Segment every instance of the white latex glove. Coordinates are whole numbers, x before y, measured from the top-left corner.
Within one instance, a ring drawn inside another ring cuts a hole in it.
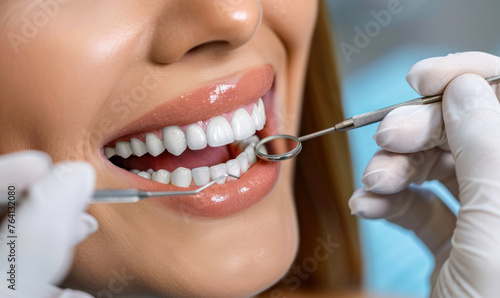
[[[498,99],[499,85],[490,86],[483,78],[500,75],[500,58],[485,53],[469,52],[424,60],[416,64],[409,72],[407,80],[412,87],[423,96],[433,95],[445,92],[442,107],[438,104],[418,107],[405,107],[394,110],[381,123],[374,138],[382,150],[376,153],[366,169],[362,180],[366,189],[356,190],[349,203],[353,213],[366,218],[384,218],[414,232],[434,254],[436,259],[436,268],[433,275],[433,297],[500,297],[500,105]],[[432,192],[411,184],[437,179],[441,181],[460,202],[461,207],[457,218]]]
[[[71,264],[74,246],[97,230],[98,224],[94,218],[85,212],[88,200],[94,189],[95,177],[94,170],[89,164],[82,162],[66,162],[52,165],[51,158],[45,153],[33,151],[25,151],[16,153],[0,156],[0,207],[5,212],[8,200],[8,185],[15,185],[15,212],[13,217],[4,217],[0,228],[0,271],[2,275],[0,289],[0,297],[38,297],[42,298],[65,297],[79,298],[92,296],[82,292],[69,289],[59,289],[55,285],[63,280]],[[7,287],[11,285],[7,272],[11,271],[11,264],[15,264],[15,292]],[[15,262],[9,262],[8,257],[12,252],[8,242],[15,239]],[[15,227],[15,234],[9,232],[9,223]],[[7,238],[8,235],[17,235],[17,238]],[[16,222],[8,223],[13,218]]]

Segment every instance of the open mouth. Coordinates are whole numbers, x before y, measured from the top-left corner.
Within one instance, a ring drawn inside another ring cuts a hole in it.
[[[257,162],[254,149],[259,140],[267,118],[263,100],[260,97],[257,101],[224,114],[212,118],[181,126],[169,126],[157,131],[130,136],[129,141],[122,140],[111,142],[115,146],[108,145],[104,147],[104,154],[115,165],[141,177],[165,184],[169,184],[180,187],[201,186],[227,173],[239,177]],[[220,180],[218,184],[224,184],[226,180]]]
[[[279,171],[279,163],[267,162],[256,158],[254,151],[255,146],[261,138],[276,133],[276,121],[274,111],[274,70],[270,65],[264,65],[253,68],[171,99],[117,131],[104,140],[101,151],[102,157],[110,161],[106,164],[111,174],[108,178],[114,187],[133,188],[148,191],[169,191],[192,190],[211,181],[227,173],[241,178],[227,178],[195,195],[160,197],[153,197],[136,204],[150,204],[185,214],[207,217],[227,216],[248,208],[267,196],[277,182]]]

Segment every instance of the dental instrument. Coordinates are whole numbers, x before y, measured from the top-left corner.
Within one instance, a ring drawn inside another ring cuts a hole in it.
[[[373,111],[358,115],[343,121],[329,128],[303,136],[299,137],[283,134],[279,134],[266,137],[256,144],[255,149],[256,156],[263,160],[272,161],[282,161],[287,160],[296,156],[302,151],[302,142],[314,138],[337,131],[346,131],[361,127],[378,122],[384,119],[386,115],[396,108],[404,106],[420,105],[424,105],[441,102],[444,94],[438,94],[440,95],[422,97]],[[287,141],[295,144],[291,150],[276,154],[268,154],[265,145],[270,143],[273,141]],[[500,83],[500,75],[486,79],[487,82],[491,85]]]
[[[89,203],[134,203],[146,198],[152,197],[165,196],[171,196],[192,195],[197,194],[216,183],[227,177],[231,177],[237,179],[240,177],[227,173],[196,189],[188,191],[159,191],[155,192],[147,191],[142,191],[135,189],[109,189],[95,190],[93,197],[89,201]]]

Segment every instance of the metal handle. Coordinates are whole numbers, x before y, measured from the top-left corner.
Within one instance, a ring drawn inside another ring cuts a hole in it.
[[[352,117],[354,128],[356,128],[375,123],[380,121],[386,117],[390,112],[397,108],[404,106],[418,105],[422,105],[425,103],[421,97],[416,99],[405,102],[397,104],[384,108],[370,112],[359,115]]]
[[[397,104],[384,108],[374,111],[355,116],[340,123],[336,125],[336,131],[343,131],[352,129],[364,126],[378,122],[383,120],[391,111],[395,109],[403,106],[422,105],[430,104],[442,101],[443,97],[443,93],[438,95],[432,96],[422,97],[405,102]],[[500,83],[500,76],[496,76],[486,79],[486,80],[490,85]]]
[[[113,197],[123,197],[138,196],[139,192],[138,190],[134,189],[101,189],[95,191],[93,197],[94,199],[99,200],[104,198]]]

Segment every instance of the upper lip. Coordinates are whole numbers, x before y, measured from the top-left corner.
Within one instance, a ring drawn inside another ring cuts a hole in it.
[[[113,143],[123,140],[127,141],[136,134],[150,132],[161,129],[168,126],[188,124],[207,119],[217,116],[253,102],[270,90],[272,86],[274,78],[274,69],[269,65],[263,65],[248,69],[218,80],[177,97],[166,101],[140,117],[130,122],[122,128],[108,136],[104,141],[102,146],[112,141]]]

